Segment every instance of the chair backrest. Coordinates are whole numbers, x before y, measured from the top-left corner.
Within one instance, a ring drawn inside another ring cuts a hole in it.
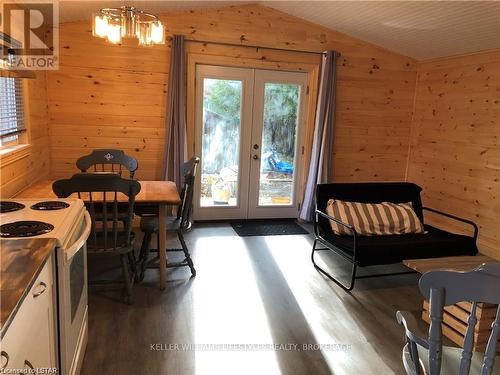
[[[92,227],[88,242],[89,246],[94,250],[106,251],[115,249],[124,244],[131,245],[131,233],[135,198],[142,188],[137,180],[125,179],[114,173],[80,173],[74,175],[69,179],[55,181],[52,187],[55,194],[60,198],[66,198],[75,193],[84,201],[92,221]],[[126,211],[126,216],[119,214]],[[120,193],[126,197],[120,197]],[[127,210],[123,210],[125,204]]]
[[[500,263],[487,263],[469,272],[449,271],[439,270],[427,272],[421,278],[419,284],[420,289],[425,298],[430,301],[429,314],[431,322],[429,332],[429,375],[440,374],[441,363],[443,310],[445,306],[452,305],[459,302],[467,301],[472,303],[471,312],[468,319],[468,327],[465,334],[459,375],[469,375],[474,341],[474,330],[477,322],[476,313],[478,303],[484,303],[500,305]],[[500,337],[500,306],[499,306],[494,320],[483,360],[482,375],[488,375],[492,373],[497,344]]]
[[[413,183],[403,182],[371,182],[367,183],[338,183],[318,184],[316,188],[316,208],[325,213],[328,199],[336,199],[345,201],[367,203],[379,203],[383,202],[402,203],[411,202],[414,210],[419,219],[423,222],[422,202],[420,195],[422,188]],[[330,225],[327,219],[320,217],[318,223],[321,230],[331,231]]]
[[[124,151],[116,149],[96,149],[89,154],[79,158],[76,163],[78,169],[82,172],[88,172],[90,168],[94,172],[111,172],[119,174],[121,177],[124,168],[129,171],[129,178],[134,178],[135,171],[138,169],[138,161],[134,158],[124,153]]]
[[[194,157],[187,162],[182,165],[182,171],[184,178],[183,186],[180,193],[181,203],[178,208],[177,214],[177,218],[181,220],[181,224],[180,225],[182,229],[186,229],[191,225],[192,209],[192,205],[194,193],[194,186],[197,170],[198,165],[200,161],[200,157]]]

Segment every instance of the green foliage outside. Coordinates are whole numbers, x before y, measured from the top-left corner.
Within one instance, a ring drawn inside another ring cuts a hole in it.
[[[275,148],[279,158],[285,161],[293,162],[297,119],[297,108],[299,97],[299,87],[294,85],[267,83],[265,87],[264,126],[264,136],[262,148],[265,152]]]
[[[240,122],[240,105],[241,85],[239,81],[215,80],[214,83],[210,86],[209,95],[205,95],[205,103],[204,104],[206,109],[215,113],[227,119],[236,126],[238,126]]]
[[[299,86],[291,84],[283,84],[267,83],[265,87],[264,128],[264,137],[262,147],[264,153],[270,151],[274,148],[280,158],[287,161],[293,161],[294,155],[295,138],[297,117],[297,107],[299,96]],[[205,108],[220,115],[229,120],[228,122],[234,127],[239,127],[240,121],[240,101],[241,87],[233,81],[217,80],[210,86],[210,95],[205,95]],[[235,131],[230,131],[229,134],[234,135]]]

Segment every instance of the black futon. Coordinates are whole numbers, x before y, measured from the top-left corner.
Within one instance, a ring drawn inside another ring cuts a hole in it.
[[[316,210],[314,226],[315,236],[311,258],[315,267],[321,272],[344,289],[348,291],[352,290],[356,279],[362,278],[400,274],[404,272],[360,276],[356,275],[357,267],[391,264],[400,262],[406,259],[417,259],[456,256],[476,255],[478,250],[476,244],[478,229],[474,222],[429,208],[423,207],[420,195],[422,188],[415,184],[404,182],[392,183],[341,183],[321,184],[317,185],[316,196]],[[411,202],[416,214],[424,224],[425,234],[412,234],[373,236],[360,236],[350,229],[351,235],[335,235],[332,230],[328,220],[333,220],[346,227],[350,226],[326,214],[326,207],[329,199],[334,199],[353,202],[372,203],[390,202],[395,203],[404,203]],[[315,263],[314,255],[317,250],[331,250],[341,255],[352,264],[351,280],[349,285],[345,285]],[[473,236],[460,235],[441,230],[424,223],[423,210],[427,210],[439,215],[468,224],[475,230]],[[318,243],[323,244],[324,248],[317,248]]]

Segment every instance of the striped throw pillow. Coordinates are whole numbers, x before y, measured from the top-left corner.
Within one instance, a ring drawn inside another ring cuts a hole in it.
[[[393,235],[415,233],[424,233],[424,227],[414,211],[411,203],[403,203],[397,204],[389,202],[384,202],[377,204],[352,202],[330,199],[327,204],[326,210],[327,214],[343,222],[352,226],[358,235],[366,236],[381,235]],[[334,233],[340,235],[352,235],[351,230],[340,225],[332,220],[330,220],[330,224]]]

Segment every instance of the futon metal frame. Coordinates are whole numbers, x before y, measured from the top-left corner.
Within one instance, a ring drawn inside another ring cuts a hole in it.
[[[358,266],[356,245],[357,241],[357,235],[354,227],[339,220],[321,211],[316,208],[315,212],[314,229],[315,238],[313,244],[311,258],[313,264],[316,269],[338,285],[347,292],[353,291],[356,279],[374,278],[379,277],[403,275],[417,273],[417,271],[409,271],[386,273],[381,273],[357,276],[357,268],[362,266]],[[315,261],[314,256],[316,251],[321,251],[324,250],[329,250],[341,256],[351,263],[351,268],[350,283],[346,285],[334,277],[318,265]],[[351,232],[352,240],[352,256],[337,247],[330,241],[321,236],[318,226],[319,216],[331,220],[347,229]],[[474,222],[446,213],[427,207],[422,207],[422,209],[440,215],[471,225],[474,229],[474,242],[476,242],[478,234],[478,227]],[[319,241],[324,247],[320,248],[315,248]]]

